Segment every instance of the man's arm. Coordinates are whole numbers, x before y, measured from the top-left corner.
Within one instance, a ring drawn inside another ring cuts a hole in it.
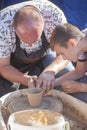
[[[55,79],[55,86],[59,86],[60,85],[64,82],[68,80],[75,80],[79,79],[84,76],[85,73],[87,69],[87,63],[85,62],[79,62],[78,60],[75,70],[69,72],[65,74],[59,78]]]
[[[56,74],[65,68],[69,62],[68,60],[63,60],[62,56],[60,55],[61,56],[57,56],[53,62],[47,67],[45,68],[43,72],[49,72],[47,71],[54,72],[54,74]]]
[[[41,87],[42,88],[46,91],[48,91],[48,90],[53,88],[54,84],[55,74],[59,72],[65,68],[69,62],[69,61],[66,60],[65,62],[61,56],[57,56],[59,57],[55,57],[57,58],[47,67],[45,69],[39,77],[37,83],[37,87]]]
[[[5,58],[0,58],[0,75],[11,82],[16,82],[22,84],[26,86],[28,86],[29,80],[31,81],[29,82],[32,82],[31,79],[32,81],[31,77],[22,73],[12,66],[10,64],[10,56]]]

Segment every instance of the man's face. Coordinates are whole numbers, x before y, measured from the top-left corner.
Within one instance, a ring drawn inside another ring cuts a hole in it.
[[[32,27],[25,24],[22,24],[18,26],[16,30],[16,33],[20,39],[21,40],[26,43],[30,45],[29,46],[33,47],[32,46],[33,44],[40,39],[43,29],[43,25],[39,24],[41,25],[35,25],[33,29]]]
[[[76,46],[73,46],[69,44],[67,47],[68,48],[58,45],[60,44],[55,44],[54,48],[54,52],[55,51],[57,55],[62,55],[63,59],[65,59],[75,62],[77,61],[78,54]]]

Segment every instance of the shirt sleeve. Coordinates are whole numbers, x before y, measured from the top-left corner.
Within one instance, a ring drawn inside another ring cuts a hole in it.
[[[86,57],[84,53],[80,53],[80,55],[78,57],[78,61],[82,62],[86,61]]]
[[[12,39],[9,39],[9,34],[8,27],[6,30],[5,25],[5,23],[3,27],[3,24],[0,24],[0,58],[4,58],[8,56],[9,56],[14,49],[15,47],[15,43],[14,45]]]
[[[59,7],[55,5],[51,2],[47,2],[47,4],[45,5],[43,5],[43,12],[42,12],[45,23],[44,26],[44,31],[48,41],[49,41],[49,40],[51,33],[56,26],[61,23],[67,23],[67,20],[63,12]]]

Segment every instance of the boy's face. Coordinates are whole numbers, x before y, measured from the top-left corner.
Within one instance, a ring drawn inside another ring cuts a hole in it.
[[[57,55],[62,55],[63,59],[65,59],[75,62],[77,61],[78,53],[77,46],[73,46],[70,44],[68,44],[67,48],[59,45],[60,44],[55,44],[54,48],[54,52],[55,51]]]

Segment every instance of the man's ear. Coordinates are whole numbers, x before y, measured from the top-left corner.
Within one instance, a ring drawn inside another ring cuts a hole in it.
[[[73,46],[73,47],[77,45],[77,44],[76,40],[72,38],[73,39],[69,39],[68,44],[69,45]]]

